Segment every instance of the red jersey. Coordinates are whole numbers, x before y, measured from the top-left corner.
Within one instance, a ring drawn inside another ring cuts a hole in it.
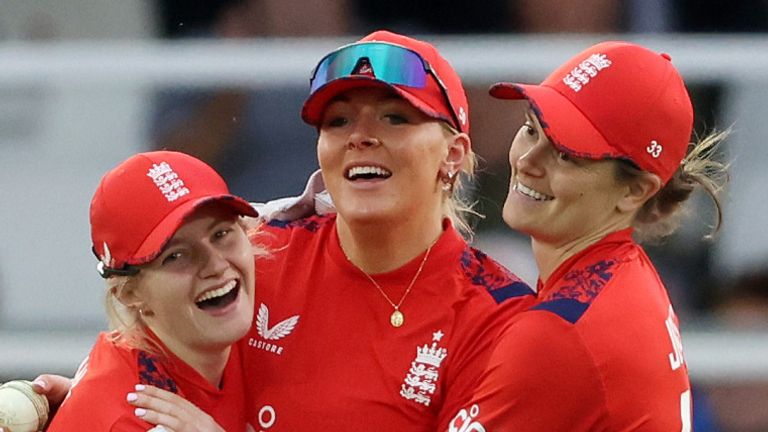
[[[471,395],[501,328],[513,315],[531,306],[535,300],[532,289],[496,262],[466,244],[448,221],[444,224],[444,232],[432,248],[417,280],[401,307],[405,323],[397,329],[389,323],[394,309],[369,279],[344,256],[337,236],[335,215],[311,217],[288,223],[272,221],[266,229],[264,238],[271,243],[272,255],[257,262],[256,305],[258,312],[253,328],[244,340],[243,355],[249,386],[251,424],[261,431],[429,431],[446,427],[453,414]],[[390,299],[399,302],[424,259],[423,254],[395,271],[372,275]]]
[[[178,394],[194,404],[214,418],[225,430],[233,432],[246,430],[246,420],[243,412],[245,393],[240,357],[240,346],[233,346],[223,377],[221,390],[212,385],[195,370],[172,354],[162,358],[137,349],[132,349],[110,341],[106,333],[102,333],[76,375],[74,384],[68,396],[60,407],[48,429],[49,432],[73,431],[118,431],[123,432],[138,431],[145,432],[154,426],[133,415],[135,407],[126,402],[127,393],[134,391],[135,385],[139,383],[155,386]]]
[[[677,320],[662,282],[646,254],[631,238],[631,228],[610,235],[564,262],[543,285],[539,282],[539,303],[510,322],[502,335],[472,402],[466,404],[450,424],[449,431],[665,431],[691,431],[691,397],[687,367],[684,361]]]

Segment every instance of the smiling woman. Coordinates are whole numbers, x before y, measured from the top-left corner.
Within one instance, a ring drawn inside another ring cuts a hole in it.
[[[102,430],[145,431],[151,427],[124,399],[136,384],[153,385],[187,400],[209,413],[198,419],[202,425],[217,423],[228,430],[245,430],[243,381],[239,349],[233,344],[248,331],[253,318],[255,272],[254,255],[259,253],[252,245],[239,216],[257,216],[248,202],[229,194],[226,184],[213,169],[193,157],[175,152],[149,152],[131,157],[105,175],[92,199],[90,215],[93,250],[99,259],[98,269],[107,286],[106,303],[112,331],[101,335],[78,372],[68,397],[61,406],[48,431]]]
[[[338,212],[288,222],[274,221],[264,228],[273,256],[259,264],[258,323],[247,337],[246,372],[251,388],[250,423],[264,430],[307,431],[432,431],[448,425],[449,416],[471,393],[501,323],[533,302],[532,290],[516,276],[479,251],[469,247],[459,233],[467,207],[460,202],[458,190],[474,167],[469,130],[467,98],[457,73],[432,45],[415,39],[380,30],[328,54],[317,64],[301,117],[318,130],[317,153],[323,180]]]
[[[698,186],[708,192],[719,212],[715,230],[719,227],[720,204],[717,194],[726,168],[711,157],[724,134],[715,133],[689,146],[694,112],[683,81],[668,56],[627,42],[605,42],[586,49],[563,64],[539,85],[500,83],[491,88],[491,96],[528,102],[527,122],[519,129],[508,152],[512,179],[502,215],[508,226],[530,236],[539,272],[538,304],[508,322],[472,400],[458,412],[449,430],[582,431],[691,431],[692,397],[678,320],[664,286],[653,265],[632,234],[645,237],[669,234],[685,201]]]

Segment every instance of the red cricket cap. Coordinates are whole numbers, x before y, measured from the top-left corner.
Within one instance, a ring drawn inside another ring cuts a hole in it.
[[[355,88],[372,87],[382,87],[390,89],[429,117],[446,121],[461,132],[469,133],[469,110],[467,97],[460,78],[454,69],[435,47],[429,43],[380,29],[364,37],[357,42],[382,42],[404,47],[413,51],[426,61],[444,85],[445,94],[434,77],[429,74],[424,88],[419,88],[387,83],[368,74],[355,74],[351,72],[347,75],[333,80],[309,95],[303,106],[301,114],[303,120],[310,125],[318,126],[328,103],[339,94]]]
[[[247,201],[231,194],[225,182],[215,170],[200,160],[183,153],[168,151],[156,151],[137,154],[129,158],[104,175],[91,201],[90,216],[93,249],[104,265],[113,269],[119,269],[127,265],[139,265],[150,261],[155,258],[191,213],[202,204],[215,201],[228,206],[240,215],[257,216],[256,212]]]
[[[576,55],[553,72],[539,85],[508,83],[497,83],[490,88],[490,95],[502,99],[528,99],[547,136],[556,147],[575,156],[591,159],[617,158],[629,160],[643,170],[656,174],[666,183],[678,168],[687,151],[693,124],[693,108],[683,80],[672,64],[670,55],[657,53],[636,44],[618,41],[610,41],[597,44]]]

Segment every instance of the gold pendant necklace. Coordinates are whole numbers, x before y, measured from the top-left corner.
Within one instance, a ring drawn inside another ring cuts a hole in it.
[[[394,309],[394,310],[390,317],[390,322],[392,326],[396,328],[401,327],[404,323],[404,315],[400,310],[401,306],[413,287],[427,260],[434,242],[427,250],[417,271],[408,286],[405,292],[397,304],[394,303],[387,295],[379,284],[366,272],[357,266],[347,257],[348,261],[361,271],[378,290],[387,301]]]

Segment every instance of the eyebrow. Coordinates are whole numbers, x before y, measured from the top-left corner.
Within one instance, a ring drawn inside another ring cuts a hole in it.
[[[530,108],[526,109],[524,116],[525,114],[526,119],[532,122],[534,122],[534,119],[535,115],[532,109]]]
[[[235,222],[228,219],[220,218],[215,218],[206,228],[209,233],[212,230],[217,226],[221,224],[226,223]],[[177,245],[185,242],[185,240],[181,240],[173,238],[167,242],[165,246],[161,249],[160,254]]]
[[[375,103],[381,103],[400,100],[407,102],[404,98],[397,94],[393,90],[386,95],[386,96]],[[335,102],[350,102],[350,98],[344,93],[341,93],[328,100],[326,106],[327,106]]]
[[[342,93],[342,94],[337,95],[332,98],[327,102],[326,106],[327,106],[335,102],[349,102],[349,98]]]

